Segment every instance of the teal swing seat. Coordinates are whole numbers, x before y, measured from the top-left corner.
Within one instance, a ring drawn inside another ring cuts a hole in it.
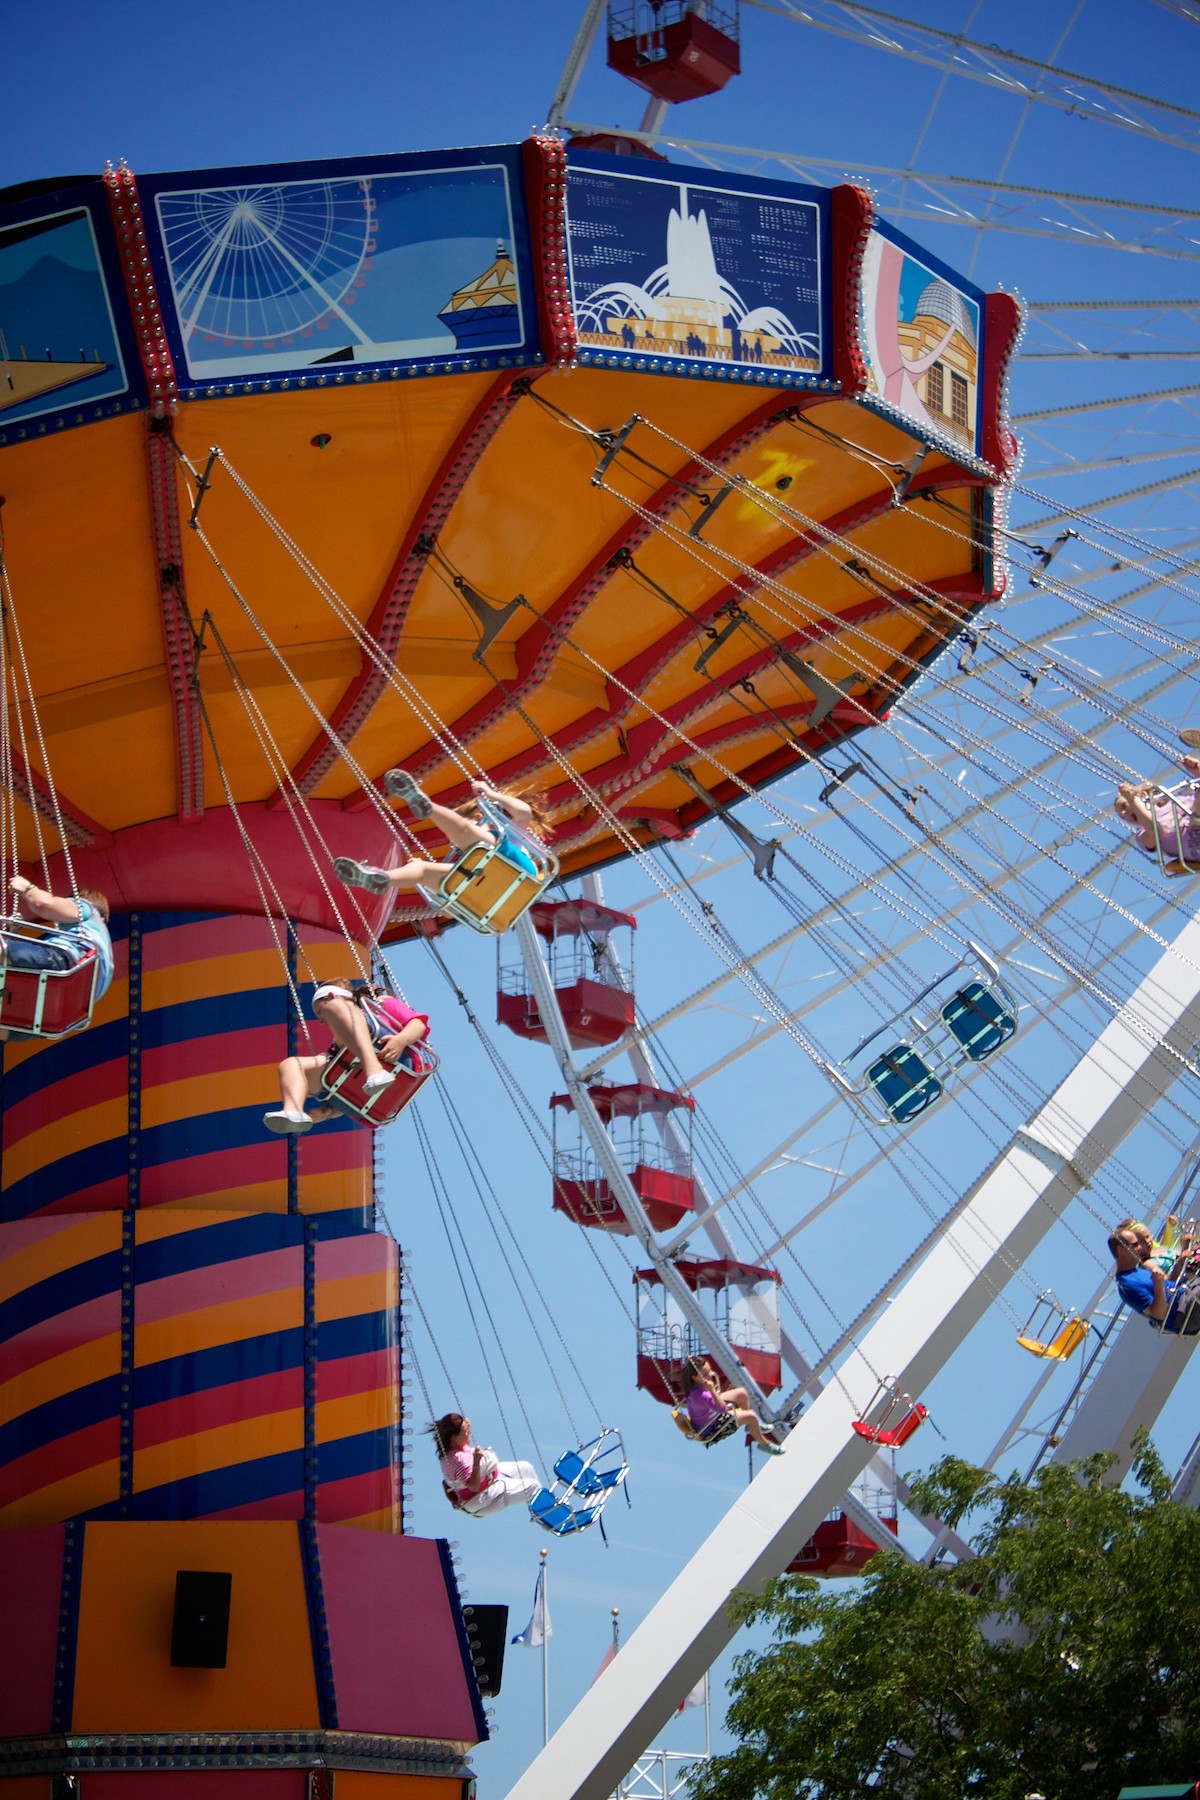
[[[1018,1029],[1019,1005],[1003,983],[998,965],[975,943],[969,946],[983,971],[964,980],[965,958],[921,989],[907,1013],[894,1015],[859,1041],[841,1065],[828,1066],[827,1073],[874,1123],[908,1125],[940,1099],[956,1071],[985,1061],[1007,1045]]]

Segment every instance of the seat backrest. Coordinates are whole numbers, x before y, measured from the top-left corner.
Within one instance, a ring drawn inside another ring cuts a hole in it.
[[[570,1450],[562,1454],[554,1465],[554,1474],[565,1482],[576,1483],[585,1471],[584,1462],[576,1450]]]
[[[941,1095],[944,1087],[931,1068],[910,1044],[899,1042],[882,1054],[867,1070],[867,1080],[895,1122],[905,1123],[920,1114]]]
[[[971,1061],[983,1061],[1015,1034],[1017,1022],[1015,1015],[1004,1003],[996,992],[981,981],[972,981],[953,995],[941,1009],[941,1019]]]
[[[34,970],[5,966],[0,987],[0,1023],[8,1030],[51,1039],[67,1035],[86,1026],[90,1022],[98,964],[97,952],[90,950],[77,962],[65,970]]]

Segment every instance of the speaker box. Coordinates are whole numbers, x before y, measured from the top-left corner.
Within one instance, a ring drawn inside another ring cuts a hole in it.
[[[50,1800],[76,1800],[80,1792],[78,1775],[55,1775],[50,1778]]]
[[[226,1572],[179,1570],[176,1577],[171,1647],[171,1664],[177,1667],[222,1668],[226,1666],[232,1575]]]
[[[463,1609],[464,1620],[472,1650],[480,1693],[485,1697],[494,1697],[500,1694],[506,1644],[509,1609],[506,1605],[466,1605]]]

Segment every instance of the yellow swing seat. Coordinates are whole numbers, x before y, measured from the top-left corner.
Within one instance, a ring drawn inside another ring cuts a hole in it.
[[[481,799],[477,802],[482,817],[497,832],[494,843],[473,845],[461,854],[436,889],[420,888],[427,901],[456,920],[485,935],[499,935],[510,929],[559,873],[559,861],[541,841],[518,829],[505,815]]]
[[[1046,1360],[1066,1360],[1083,1342],[1088,1334],[1090,1327],[1088,1320],[1074,1314],[1067,1319],[1056,1335],[1048,1341],[1043,1341],[1021,1334],[1017,1338],[1018,1345],[1032,1354]]]

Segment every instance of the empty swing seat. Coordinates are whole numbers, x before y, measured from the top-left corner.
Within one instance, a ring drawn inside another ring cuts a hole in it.
[[[68,969],[24,969],[6,965],[3,970],[3,984],[0,988],[0,1026],[10,1032],[43,1039],[58,1039],[84,1028],[90,1023],[99,968],[98,954],[92,949]]]
[[[346,1048],[340,1047],[327,1063],[322,1074],[319,1100],[355,1118],[372,1129],[380,1128],[394,1121],[415,1097],[420,1088],[437,1070],[440,1062],[435,1052],[422,1043],[405,1049],[396,1065],[396,1079],[386,1086],[370,1093],[365,1092],[361,1063]]]
[[[897,1043],[872,1063],[866,1071],[867,1081],[895,1121],[904,1124],[918,1116],[937,1100],[943,1092],[943,1085],[927,1062],[909,1044]]]
[[[529,1504],[530,1515],[536,1523],[559,1537],[577,1533],[598,1522],[603,1536],[602,1511],[611,1494],[624,1484],[628,1469],[622,1438],[614,1428],[606,1428],[594,1439],[578,1448],[565,1451],[553,1465],[553,1486],[541,1488]]]
[[[1067,1320],[1057,1334],[1049,1341],[1042,1341],[1023,1334],[1016,1337],[1018,1345],[1032,1354],[1047,1360],[1066,1360],[1086,1338],[1090,1327],[1086,1319],[1076,1316]]]
[[[968,1058],[974,1062],[984,1061],[1015,1034],[1017,1023],[1015,1013],[1007,1007],[994,989],[981,981],[972,981],[952,996],[941,1010],[940,1017]]]

